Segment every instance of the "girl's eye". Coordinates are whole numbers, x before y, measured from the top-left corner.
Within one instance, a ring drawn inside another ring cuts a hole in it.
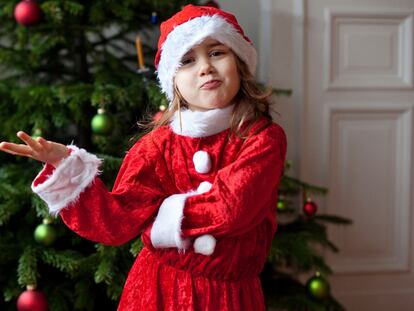
[[[219,56],[224,54],[225,52],[220,50],[216,50],[211,52],[210,51],[210,56]]]
[[[184,58],[181,62],[181,63],[183,66],[186,65],[191,64],[194,60],[193,58],[189,57],[188,58]]]

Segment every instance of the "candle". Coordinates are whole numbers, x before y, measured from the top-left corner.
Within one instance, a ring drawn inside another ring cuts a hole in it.
[[[137,52],[138,60],[139,69],[143,69],[145,68],[144,61],[143,53],[142,49],[142,45],[141,40],[139,36],[137,36],[136,39],[136,48]]]

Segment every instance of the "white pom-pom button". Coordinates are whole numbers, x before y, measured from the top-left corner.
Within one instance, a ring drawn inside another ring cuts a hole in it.
[[[195,239],[193,247],[195,252],[206,256],[213,254],[216,244],[216,240],[213,236],[209,234],[205,234]]]
[[[208,173],[211,169],[212,164],[211,163],[211,159],[208,153],[204,151],[198,151],[194,154],[193,158],[193,162],[195,167],[195,170],[199,173],[203,174]]]
[[[199,194],[202,194],[208,192],[212,188],[212,184],[210,182],[204,181],[203,183],[202,181],[197,189],[197,193]]]

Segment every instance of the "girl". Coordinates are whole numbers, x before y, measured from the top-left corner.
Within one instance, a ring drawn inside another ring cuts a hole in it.
[[[22,131],[16,135],[26,143],[21,145],[4,142],[0,144],[0,149],[6,152],[36,159],[47,164],[32,183],[32,189],[47,203],[52,214],[59,214],[68,227],[87,239],[111,245],[120,245],[140,234],[145,246],[140,253],[128,276],[118,310],[265,310],[264,300],[258,275],[263,268],[276,228],[275,205],[277,198],[277,190],[285,159],[286,139],[281,127],[271,122],[267,95],[262,93],[252,80],[256,65],[256,51],[233,15],[215,8],[187,5],[184,9],[162,24],[155,64],[161,88],[171,102],[159,125],[135,144],[127,154],[118,175],[112,192],[108,192],[98,176],[101,162],[97,157],[75,146],[66,146],[40,138],[35,140]]]

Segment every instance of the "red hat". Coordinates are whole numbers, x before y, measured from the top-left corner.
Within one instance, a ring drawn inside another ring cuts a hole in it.
[[[179,12],[161,24],[161,32],[158,44],[158,49],[155,60],[155,66],[157,70],[157,75],[162,90],[171,101],[174,95],[173,88],[173,80],[177,70],[181,65],[181,59],[191,48],[200,43],[207,37],[213,38],[231,48],[235,54],[239,56],[247,65],[253,76],[255,74],[257,59],[257,53],[251,41],[244,33],[237,21],[234,15],[214,7],[187,5]]]

